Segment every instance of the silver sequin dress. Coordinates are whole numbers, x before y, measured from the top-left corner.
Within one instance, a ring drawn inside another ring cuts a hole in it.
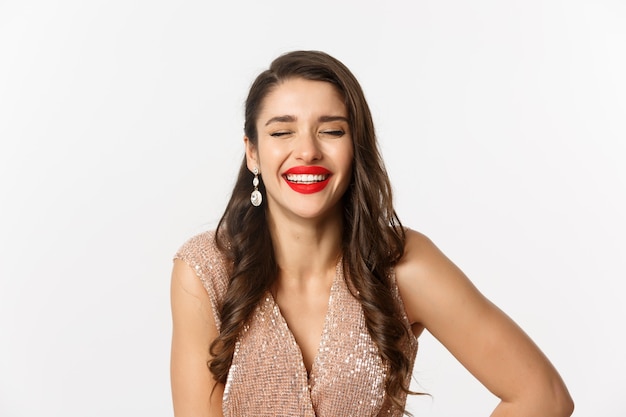
[[[329,303],[319,347],[309,376],[307,373],[299,347],[272,295],[268,292],[256,309],[237,342],[223,397],[223,417],[255,416],[333,417],[354,416],[402,416],[402,411],[392,407],[384,389],[384,381],[388,370],[368,332],[360,303],[351,294],[344,279],[341,261],[331,288]],[[194,270],[209,294],[216,325],[220,328],[218,308],[228,286],[228,267],[224,257],[214,245],[214,232],[205,232],[191,238],[180,248],[175,257],[184,261]],[[411,359],[412,365],[417,351],[417,340],[413,337],[405,343],[404,349]],[[408,320],[404,314],[404,323],[410,328]],[[395,296],[402,302],[395,287]]]

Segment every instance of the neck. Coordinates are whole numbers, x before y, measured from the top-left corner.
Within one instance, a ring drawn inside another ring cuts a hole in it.
[[[328,271],[333,271],[341,253],[343,226],[342,213],[338,210],[335,215],[329,216],[321,220],[299,219],[277,219],[272,216],[268,216],[269,227],[281,279],[287,277],[291,280],[304,281],[328,275]]]

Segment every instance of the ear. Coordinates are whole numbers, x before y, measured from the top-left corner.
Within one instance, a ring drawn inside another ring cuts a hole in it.
[[[245,145],[246,153],[247,168],[252,172],[254,168],[258,168],[260,173],[261,170],[258,161],[258,155],[256,147],[249,139],[247,136],[244,136],[244,141]]]

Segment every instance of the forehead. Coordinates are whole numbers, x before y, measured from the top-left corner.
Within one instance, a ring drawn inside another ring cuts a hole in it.
[[[347,117],[347,110],[343,96],[339,90],[332,84],[328,82],[307,80],[302,78],[293,78],[286,80],[279,84],[267,94],[262,103],[261,110],[259,114],[259,121],[279,115],[292,115],[298,117],[316,116],[325,115],[334,115]]]

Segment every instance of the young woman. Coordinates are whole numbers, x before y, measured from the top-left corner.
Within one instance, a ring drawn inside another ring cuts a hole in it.
[[[564,384],[554,367],[522,330],[474,287],[462,272],[425,236],[402,226],[393,208],[390,184],[378,150],[370,111],[358,81],[340,61],[320,51],[296,51],[280,56],[253,83],[246,102],[244,136],[245,156],[230,200],[216,230],[193,237],[181,247],[174,260],[171,293],[173,324],[171,375],[174,408],[176,417],[215,416],[403,416],[417,345],[417,337],[427,328],[467,369],[501,400],[491,416],[570,416],[574,405]]]

